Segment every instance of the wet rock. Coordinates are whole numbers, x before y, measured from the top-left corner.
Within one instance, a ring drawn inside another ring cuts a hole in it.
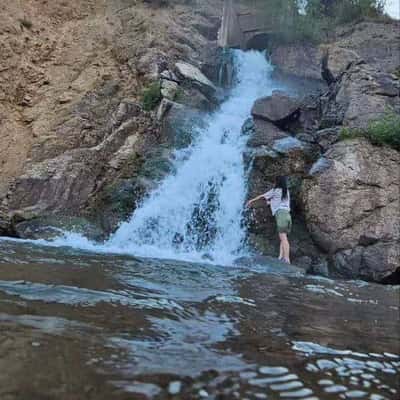
[[[165,143],[167,143],[169,147],[180,148],[185,147],[191,143],[196,126],[197,128],[201,123],[201,116],[204,115],[200,111],[185,105],[174,102],[168,102],[168,112],[164,117],[161,126],[161,135]]]
[[[241,132],[244,135],[250,136],[254,135],[255,131],[255,127],[253,118],[249,117],[245,122],[242,127]]]
[[[300,102],[294,98],[287,95],[287,94],[277,91],[275,91],[272,95],[258,100],[255,103],[252,109],[252,113],[253,117],[263,119],[273,123],[279,126],[283,126],[289,120],[298,118],[299,114]]]
[[[211,81],[196,67],[188,63],[184,62],[179,62],[175,64],[178,74],[184,79],[189,81],[199,88],[202,92],[208,96],[213,96],[217,89]]]
[[[300,267],[306,271],[308,273],[310,273],[313,261],[311,257],[307,256],[303,256],[296,259],[296,265]]]
[[[309,172],[309,175],[313,176],[323,172],[331,166],[332,162],[330,159],[323,157],[321,157],[313,164]]]
[[[79,233],[91,240],[99,241],[105,239],[105,234],[99,227],[83,218],[76,217],[56,216],[51,216],[47,217],[42,217],[18,223],[14,228],[19,238],[39,240],[37,239],[51,240],[62,235],[64,231]]]
[[[376,147],[362,139],[336,143],[325,155],[327,165],[317,173],[313,173],[312,179],[304,181],[302,194],[307,224],[314,239],[324,251],[334,255],[336,270],[344,276],[361,276],[365,279],[379,281],[391,275],[400,267],[398,255],[398,243],[400,236],[400,223],[398,211],[399,197],[398,183],[400,178],[398,166],[400,162],[399,152],[388,148]]]
[[[330,275],[328,264],[327,260],[319,260],[314,263],[313,262],[307,272],[310,274],[326,277],[329,277]]]
[[[351,249],[338,251],[333,257],[333,267],[336,273],[344,277],[353,279],[358,278],[364,279],[370,281],[381,282],[386,280],[391,281],[391,276],[395,277],[398,273],[400,267],[399,263],[400,255],[399,245],[400,241],[396,240],[387,243],[381,242],[367,246],[357,246]],[[393,283],[398,283],[398,277],[392,282]]]
[[[250,136],[249,140],[247,144],[250,147],[257,147],[266,145],[271,146],[278,139],[288,138],[288,134],[270,122],[257,118],[255,118],[251,130],[250,123],[247,123],[247,128],[245,125],[242,129],[247,129]]]
[[[154,187],[154,183],[150,180],[142,177],[136,177],[134,178],[116,180],[105,187],[102,191],[93,207],[93,215],[105,232],[110,233],[115,231],[121,222],[126,220],[131,214],[145,194]]]
[[[306,145],[299,140],[293,137],[286,137],[281,139],[273,141],[272,149],[278,153],[287,154],[294,151],[300,151],[305,149]]]

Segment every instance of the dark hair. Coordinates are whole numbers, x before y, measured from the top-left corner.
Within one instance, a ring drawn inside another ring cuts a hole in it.
[[[287,181],[287,177],[285,176],[278,176],[275,181],[275,188],[280,188],[282,191],[282,200],[284,200],[288,198],[288,192]]]

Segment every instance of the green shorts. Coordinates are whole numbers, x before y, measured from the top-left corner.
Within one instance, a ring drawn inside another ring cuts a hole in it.
[[[277,226],[278,233],[284,233],[288,234],[291,232],[292,226],[292,221],[290,212],[286,210],[278,210],[275,215],[275,218]]]

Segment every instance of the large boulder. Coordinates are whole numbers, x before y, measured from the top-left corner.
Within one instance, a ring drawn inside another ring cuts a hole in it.
[[[321,127],[325,128],[340,125],[342,124],[351,128],[366,128],[371,121],[379,118],[390,109],[399,110],[400,105],[398,101],[398,97],[400,85],[398,79],[394,76],[384,72],[380,72],[370,65],[361,63],[363,64],[352,64],[343,74],[341,78],[338,82],[331,86],[330,92],[323,102],[323,114],[321,123]]]
[[[331,255],[334,267],[340,275],[353,278],[359,277],[376,281],[384,281],[400,267],[399,247],[400,233],[400,222],[399,209],[400,153],[390,148],[382,148],[374,146],[363,138],[335,143],[324,155],[324,162],[318,161],[324,167],[312,168],[312,177],[304,182],[302,190],[302,197],[307,225],[314,239],[323,250]]]
[[[213,96],[217,89],[213,83],[200,71],[200,69],[188,63],[184,62],[179,62],[175,64],[177,73],[182,79],[187,80],[197,87],[207,96]]]
[[[281,139],[288,137],[288,134],[270,122],[257,118],[253,119],[255,120],[250,119],[244,126],[245,133],[249,134],[249,139],[247,144],[249,147],[268,146],[272,146],[276,140]]]
[[[296,119],[298,116],[301,103],[298,99],[291,97],[284,93],[279,91],[274,91],[272,95],[257,100],[254,105],[251,112],[252,112],[253,117],[265,120],[273,123],[278,126],[283,126],[291,119]]]
[[[41,217],[18,223],[15,227],[15,231],[18,237],[25,239],[29,239],[38,240],[38,239],[51,240],[61,236],[66,232],[78,233],[88,238],[89,240],[100,241],[105,239],[105,235],[100,227],[84,218],[63,216],[55,216]]]
[[[321,71],[321,64],[323,56],[323,51],[317,46],[310,44],[296,44],[294,45],[281,45],[277,46],[272,50],[271,57],[271,62],[279,68],[284,73],[303,78],[318,80],[322,80]]]

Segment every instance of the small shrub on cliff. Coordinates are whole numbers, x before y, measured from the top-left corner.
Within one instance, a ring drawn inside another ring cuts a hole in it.
[[[160,82],[156,81],[158,82],[154,82],[148,87],[143,91],[142,98],[142,102],[143,108],[147,111],[149,111],[155,108],[161,100],[162,96],[161,95],[161,87]]]
[[[387,112],[384,117],[378,120],[371,122],[368,128],[366,133],[368,138],[370,139],[372,143],[380,145],[381,144],[386,144],[400,151],[400,115],[393,112]]]
[[[374,145],[387,145],[395,149],[400,151],[400,116],[392,111],[385,114],[382,118],[372,121],[366,130],[345,128],[340,132],[340,139],[344,140],[359,137],[365,137],[371,141]]]

